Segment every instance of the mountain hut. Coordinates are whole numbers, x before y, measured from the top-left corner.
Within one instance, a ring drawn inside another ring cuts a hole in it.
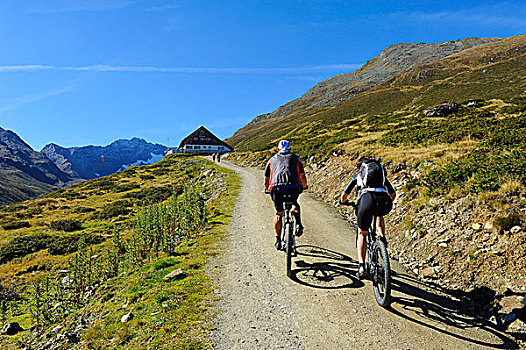
[[[232,152],[234,149],[223,141],[221,140],[203,126],[199,127],[199,128],[182,140],[179,146],[179,152],[188,153],[221,153]]]

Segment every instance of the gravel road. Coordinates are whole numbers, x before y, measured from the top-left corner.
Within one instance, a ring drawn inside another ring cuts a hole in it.
[[[394,277],[391,309],[383,309],[376,303],[371,282],[358,280],[354,276],[357,265],[354,243],[354,229],[331,208],[306,193],[300,196],[305,233],[297,240],[298,256],[294,258],[292,279],[286,277],[284,253],[275,251],[272,223],[274,211],[271,199],[263,193],[263,173],[258,170],[238,167],[222,161],[223,166],[236,170],[242,178],[243,184],[233,215],[226,251],[214,273],[216,280],[216,292],[219,296],[215,329],[210,333],[214,349],[406,349],[466,349],[517,348],[516,344],[506,335],[476,321],[473,317],[457,312],[459,301],[453,300],[418,281],[393,260]]]

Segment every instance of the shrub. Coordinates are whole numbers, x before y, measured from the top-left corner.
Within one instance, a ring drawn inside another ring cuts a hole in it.
[[[37,235],[33,235],[16,237],[6,244],[0,247],[0,265],[9,261],[15,258],[22,257],[46,248],[52,240],[52,236],[45,234],[39,234]]]
[[[19,300],[20,298],[20,294],[18,289],[16,285],[14,284],[8,285],[10,286],[5,286],[0,283],[0,301],[10,301]]]
[[[143,174],[139,175],[139,176],[141,180],[146,180],[155,179],[155,176],[148,174]]]
[[[137,219],[135,229],[132,236],[127,242],[127,246],[128,260],[133,264],[141,264],[144,259],[152,252],[157,254],[162,251],[171,255],[175,253],[176,246],[184,237],[188,237],[199,229],[205,226],[207,222],[205,200],[193,187],[185,188],[182,198],[172,196],[170,202],[166,204],[160,203],[143,207]]]
[[[95,190],[96,189],[105,191],[108,190],[112,189],[116,186],[117,186],[116,182],[109,178],[98,178],[100,179],[96,179],[89,181],[86,185],[85,189]]]
[[[428,194],[435,195],[446,191],[454,187],[464,186],[467,191],[474,193],[480,193],[486,191],[493,191],[499,189],[509,178],[517,178],[521,183],[526,184],[526,151],[516,150],[503,154],[492,154],[490,149],[482,148],[474,150],[474,151],[452,163],[446,165],[441,168],[433,170],[426,175],[422,182],[428,189]]]
[[[55,237],[55,239],[51,241],[48,247],[48,250],[51,255],[62,255],[72,253],[77,251],[79,246],[79,242],[82,236],[84,238],[86,245],[98,244],[103,243],[104,239],[101,235],[78,233],[63,236]]]
[[[135,189],[140,188],[140,184],[136,183],[124,183],[126,184],[119,185],[116,187],[115,188],[115,192],[119,192],[117,193],[129,191]]]
[[[88,207],[77,207],[71,212],[76,213],[86,213],[93,212],[97,209],[94,208]]]
[[[103,208],[102,212],[98,213],[97,217],[101,219],[107,219],[119,216],[120,215],[126,215],[131,211],[127,208],[133,205],[130,201],[126,200],[120,200],[115,202],[114,202],[107,205]]]
[[[155,270],[159,270],[172,266],[176,265],[180,263],[180,261],[176,260],[173,258],[169,258],[164,260],[159,261],[154,264],[154,268]]]
[[[26,228],[31,227],[30,223],[26,221],[11,221],[2,225],[3,229],[6,230],[13,230],[22,228]]]
[[[24,219],[32,218],[36,215],[38,215],[42,213],[44,211],[39,207],[30,207],[32,208],[28,208],[26,211],[22,211],[15,213],[15,215],[17,218]]]
[[[513,212],[506,215],[500,216],[495,219],[494,222],[495,226],[500,229],[507,230],[508,230],[515,226],[521,225],[522,221],[522,219],[521,215],[517,212]]]
[[[151,187],[142,189],[142,190],[125,194],[123,198],[135,198],[144,201],[148,203],[156,203],[161,202],[169,198],[173,195],[180,195],[183,191],[182,186]]]
[[[62,219],[60,220],[56,220],[51,222],[51,228],[61,231],[70,232],[76,231],[82,229],[82,224],[78,221],[74,219]]]

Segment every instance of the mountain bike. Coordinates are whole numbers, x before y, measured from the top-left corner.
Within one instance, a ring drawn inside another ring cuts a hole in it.
[[[284,250],[286,254],[286,271],[287,277],[291,278],[292,272],[292,257],[296,256],[296,248],[295,244],[296,228],[295,222],[294,215],[292,215],[292,210],[293,202],[291,193],[284,195],[284,201],[283,206],[284,214],[282,217],[282,222],[281,241],[283,245],[281,250]],[[270,194],[270,191],[265,191],[265,193]]]
[[[295,235],[295,221],[291,211],[294,202],[285,200],[283,204],[284,214],[282,218],[282,240],[285,244],[284,249],[286,253],[286,269],[287,277],[291,277],[292,261],[292,257],[296,256]],[[285,195],[284,197],[292,200],[291,195]]]
[[[386,245],[381,240],[377,240],[376,229],[377,216],[373,214],[373,220],[367,236],[365,236],[365,241],[367,248],[367,253],[365,258],[366,278],[372,281],[376,300],[379,305],[383,307],[389,307],[391,288],[391,273],[389,256],[388,254]],[[346,202],[342,205],[348,205],[354,207],[355,210],[357,205],[353,202]],[[356,232],[356,238],[358,238],[358,232]]]

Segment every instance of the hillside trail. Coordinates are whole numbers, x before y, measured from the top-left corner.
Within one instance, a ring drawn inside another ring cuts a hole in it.
[[[233,215],[225,254],[217,264],[214,273],[219,300],[216,309],[215,329],[209,334],[214,349],[419,349],[501,349],[518,348],[517,344],[503,333],[479,323],[471,316],[460,313],[456,301],[421,283],[393,260],[391,264],[394,271],[391,309],[383,309],[376,303],[371,282],[358,280],[355,276],[357,265],[354,239],[356,230],[330,207],[304,192],[299,198],[305,230],[303,236],[297,239],[298,256],[293,260],[292,278],[287,278],[284,252],[275,251],[272,221],[274,214],[273,204],[269,196],[263,193],[263,171],[239,167],[224,161],[219,164],[236,171],[242,179],[242,186]]]

